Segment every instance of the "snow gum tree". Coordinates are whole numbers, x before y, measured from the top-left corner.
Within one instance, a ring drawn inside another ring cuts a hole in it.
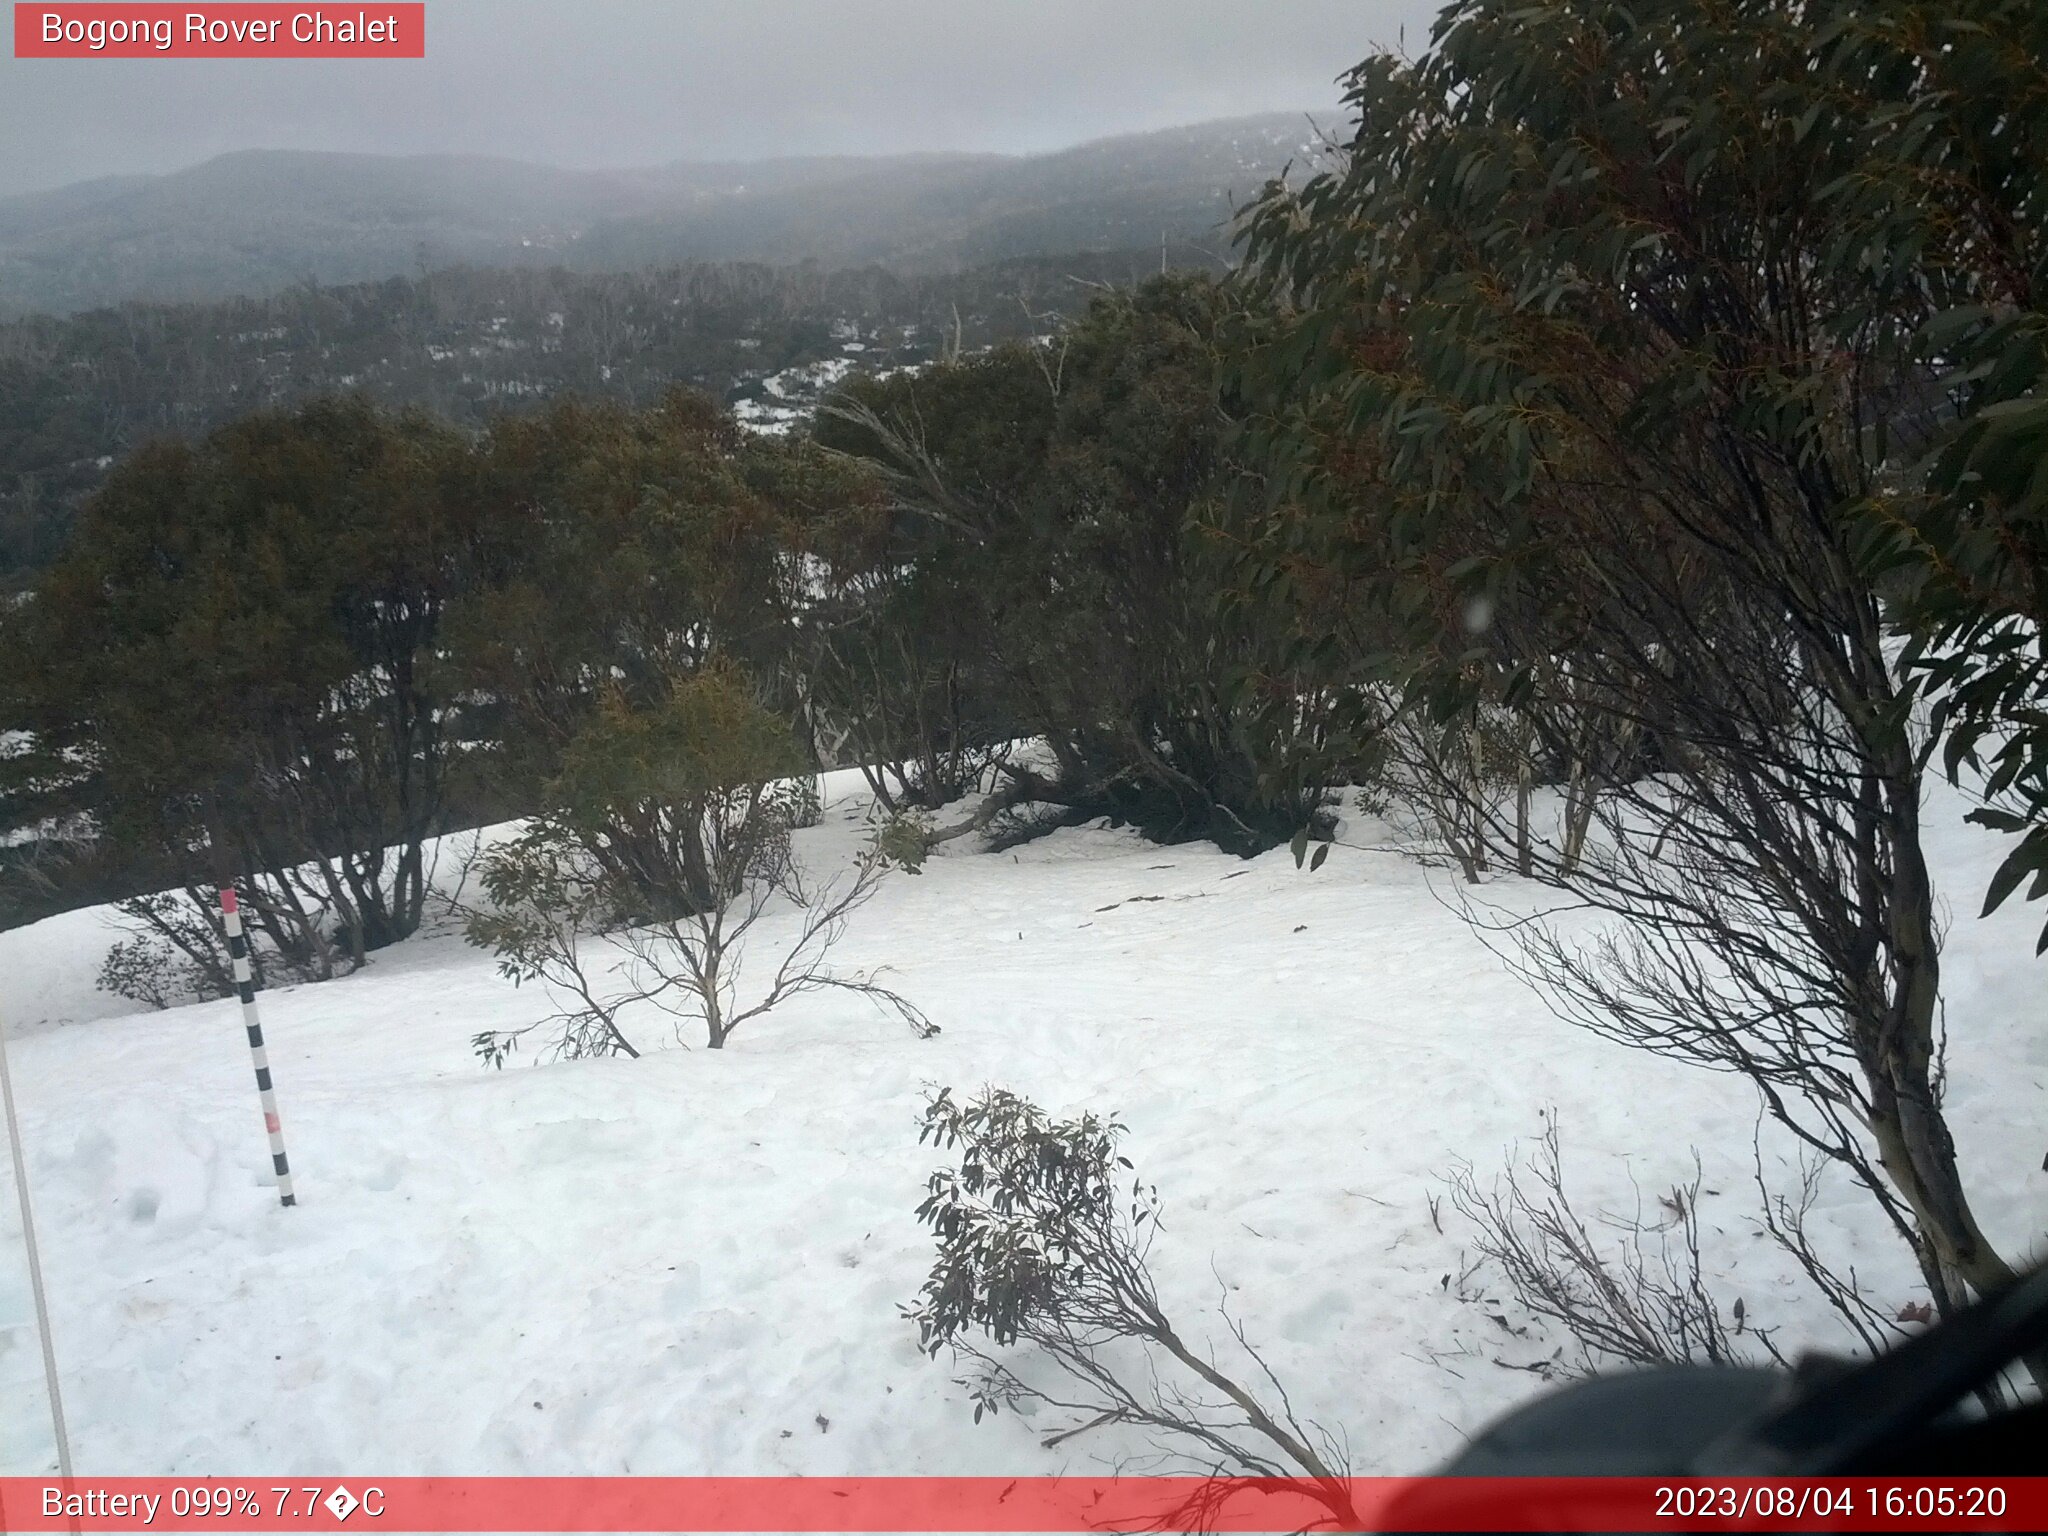
[[[1206,838],[1243,853],[1279,845],[1316,818],[1325,785],[1318,699],[1303,689],[1265,630],[1219,604],[1232,538],[1226,514],[1230,493],[1254,471],[1231,451],[1234,408],[1224,384],[1239,298],[1229,287],[1191,277],[1167,277],[1097,299],[1083,319],[1038,345],[1005,347],[920,374],[852,388],[825,413],[820,439],[884,469],[899,515],[874,554],[880,596],[845,633],[880,654],[844,648],[827,676],[850,691],[847,709],[866,713],[869,694],[934,742],[925,755],[958,761],[952,742],[963,726],[1043,739],[1058,766],[1056,780],[1011,779],[1015,793],[1121,818],[1163,839]]]
[[[661,1016],[719,1049],[742,1023],[794,995],[827,987],[860,991],[924,1029],[917,1011],[870,976],[831,970],[823,956],[890,866],[872,849],[838,880],[815,889],[792,851],[791,833],[816,818],[813,760],[795,730],[802,711],[796,632],[806,615],[806,553],[835,519],[858,515],[858,485],[808,449],[749,441],[707,400],[679,391],[648,411],[570,403],[497,427],[480,451],[482,498],[494,511],[474,593],[451,626],[480,711],[490,714],[489,765],[508,801],[534,812],[524,834],[488,857],[481,871],[488,903],[469,915],[471,939],[496,951],[508,976],[542,980],[566,1005],[545,1036],[558,1054],[633,1053],[626,1016]],[[762,985],[742,991],[740,956],[775,908],[799,914]],[[517,1035],[490,1031],[476,1041],[485,1058],[499,1061]]]
[[[452,797],[451,696],[439,658],[443,623],[460,583],[470,524],[462,441],[420,413],[392,414],[352,397],[253,415],[193,445],[158,442],[120,466],[85,510],[76,537],[5,626],[7,715],[31,733],[41,758],[67,767],[47,777],[44,814],[89,816],[100,856],[118,863],[135,889],[183,888],[190,900],[129,903],[136,920],[185,953],[195,975],[218,987],[228,972],[210,884],[236,877],[259,945],[255,961],[301,976],[328,976],[416,930],[426,901],[422,842],[439,829]]]
[[[1749,1075],[1771,1113],[1824,1157],[1849,1167],[1914,1247],[1941,1307],[2011,1282],[2014,1269],[1977,1223],[1942,1108],[1940,934],[1922,838],[1916,691],[1888,654],[1886,579],[1871,521],[1943,433],[1951,408],[1923,330],[1947,301],[2011,302],[1981,237],[2036,214],[1982,181],[1948,201],[1949,165],[1916,163],[1889,130],[1905,114],[1984,118],[2004,68],[2039,96],[2039,8],[1997,0],[1954,6],[1576,1],[1532,9],[1506,0],[1461,0],[1445,10],[1419,63],[1371,59],[1349,77],[1358,126],[1346,164],[1295,192],[1275,186],[1250,217],[1249,262],[1279,316],[1256,340],[1269,392],[1255,429],[1275,467],[1246,568],[1250,591],[1275,577],[1344,594],[1352,641],[1334,657],[1305,626],[1298,645],[1339,689],[1392,678],[1402,704],[1454,738],[1482,708],[1517,711],[1547,772],[1598,777],[1602,817],[1581,848],[1529,851],[1528,871],[1621,921],[1593,948],[1540,939],[1523,954],[1568,1012],[1635,1044]]]
[[[1953,15],[1938,7],[1878,7],[1845,23],[1837,48],[1867,100],[1871,168],[1852,189],[1861,226],[1890,232],[1892,246],[1914,248],[1928,284],[1930,313],[1918,336],[1922,364],[1937,372],[1950,413],[1927,464],[1871,503],[1862,520],[1867,558],[1884,571],[1912,637],[1904,665],[1929,694],[1948,770],[1978,767],[1986,803],[1971,819],[2020,836],[1987,895],[1987,911],[2025,885],[2028,900],[2048,896],[2048,483],[2040,468],[2048,459],[2048,68],[2048,13],[2015,0]]]
[[[839,878],[813,887],[794,854],[791,834],[815,812],[815,788],[800,776],[805,764],[787,722],[764,707],[736,667],[718,661],[672,682],[654,701],[638,707],[611,691],[567,745],[545,809],[513,841],[487,855],[480,874],[490,904],[469,914],[469,938],[499,955],[501,971],[515,981],[541,980],[567,1007],[530,1030],[486,1032],[473,1042],[484,1059],[499,1064],[520,1035],[541,1027],[554,1055],[640,1054],[627,1034],[626,1010],[642,1009],[722,1049],[737,1028],[794,996],[829,989],[857,992],[925,1034],[933,1031],[915,1007],[869,974],[832,969],[826,955],[889,866],[880,847],[867,848]],[[792,909],[795,930],[777,936],[771,973],[757,985],[744,972],[751,937],[778,902]]]
[[[477,497],[487,512],[475,552],[473,588],[450,622],[463,680],[489,717],[490,766],[509,797],[526,804],[560,769],[563,749],[608,696],[638,707],[664,694],[670,682],[720,654],[765,679],[780,653],[791,540],[776,508],[748,480],[750,448],[731,421],[701,397],[679,390],[648,410],[566,400],[534,415],[499,422],[477,449]]]

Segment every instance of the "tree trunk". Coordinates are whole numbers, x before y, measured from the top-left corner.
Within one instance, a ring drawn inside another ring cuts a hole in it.
[[[1472,833],[1470,846],[1471,880],[1476,884],[1479,875],[1488,869],[1488,851],[1485,826],[1486,816],[1484,797],[1484,751],[1480,727],[1476,721],[1466,731],[1466,743],[1470,769],[1469,806]]]
[[[1524,879],[1532,875],[1534,860],[1531,827],[1531,805],[1533,786],[1533,764],[1531,759],[1534,748],[1532,737],[1526,731],[1518,754],[1515,833],[1517,870]]]
[[[1944,1317],[1967,1300],[1967,1290],[1986,1295],[2010,1285],[2017,1276],[1980,1229],[1965,1191],[1937,1086],[1940,965],[1935,899],[1921,837],[1919,768],[1904,734],[1887,732],[1871,754],[1889,863],[1883,908],[1889,925],[1890,974],[1875,978],[1883,1002],[1871,1018],[1856,1021],[1857,1050],[1871,1096],[1871,1132],[1878,1146],[1878,1162],[1913,1211],[1920,1234],[1922,1267]],[[2048,1351],[2037,1351],[2026,1360],[2038,1388],[2048,1392]]]

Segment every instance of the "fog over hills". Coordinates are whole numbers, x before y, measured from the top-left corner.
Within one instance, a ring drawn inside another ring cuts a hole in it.
[[[1269,177],[1315,153],[1317,133],[1304,113],[1277,113],[1091,142],[1062,152],[1027,156],[944,154],[691,162],[613,171],[577,171],[491,158],[254,151],[229,154],[168,176],[107,178],[0,200],[0,313],[68,312],[136,299],[183,300],[269,292],[300,282],[343,283],[438,267],[563,265],[593,272],[688,260],[816,261],[832,267],[877,262],[906,270],[941,270],[1014,257],[1168,244],[1225,250],[1230,214]]]

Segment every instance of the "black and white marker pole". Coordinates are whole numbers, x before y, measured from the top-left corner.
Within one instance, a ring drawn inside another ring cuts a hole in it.
[[[231,884],[222,884],[219,893],[235,981],[248,1040],[281,1204],[287,1208],[296,1205],[257,1004],[248,944],[240,916],[237,894]]]

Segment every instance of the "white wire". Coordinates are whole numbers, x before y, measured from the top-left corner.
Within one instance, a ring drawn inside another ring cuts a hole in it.
[[[72,1475],[70,1449],[62,1405],[47,1303],[33,1221],[26,1165],[8,1064],[4,1021],[0,1021],[0,1099],[4,1105],[15,1179],[23,1223],[26,1254],[61,1476],[68,1488]]]

